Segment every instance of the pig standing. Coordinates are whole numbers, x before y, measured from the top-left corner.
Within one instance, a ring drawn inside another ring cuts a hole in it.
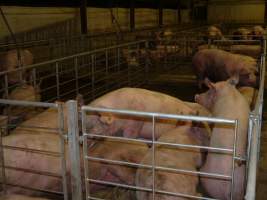
[[[196,172],[198,167],[202,166],[202,156],[199,148],[191,148],[173,147],[162,145],[155,145],[155,164],[159,167],[165,167],[173,169],[188,170]],[[159,170],[155,169],[155,189],[157,190],[186,195],[200,196],[197,192],[197,186],[199,181],[197,175],[182,173],[184,172],[175,172],[163,170]],[[189,124],[184,125],[163,134],[158,140],[158,141],[176,144],[193,145],[207,145],[206,141],[208,140],[209,134],[204,128],[192,126]],[[136,185],[140,187],[152,188],[153,180],[152,169],[138,168],[136,176]],[[154,198],[157,200],[184,200],[188,198],[180,196],[171,195],[156,193]],[[152,192],[137,191],[137,200],[152,199]],[[152,163],[153,152],[151,149],[145,156],[141,164],[151,165]]]
[[[224,39],[223,35],[220,29],[215,26],[209,26],[207,31],[208,33],[208,37],[209,39],[218,40]]]
[[[176,98],[164,94],[143,89],[135,88],[122,88],[109,93],[95,100],[89,104],[89,106],[98,107],[118,109],[123,109],[140,111],[151,112],[155,112],[171,114],[187,114],[189,115],[196,114],[196,112],[182,101]],[[106,135],[121,135],[125,137],[136,138],[152,138],[152,124],[151,118],[146,118],[140,117],[140,118],[107,113],[100,113],[98,116],[91,112],[91,116],[88,116],[87,121],[87,129],[91,133]],[[155,138],[157,138],[163,133],[171,129],[176,127],[177,120],[171,120],[162,119],[156,120],[155,133]]]
[[[129,162],[139,164],[148,150],[148,148],[146,144],[136,142],[112,140],[113,139],[107,139],[103,141],[99,141],[93,146],[89,149],[88,154],[89,156],[99,158],[112,160],[119,161]],[[134,185],[135,183],[134,181],[137,168],[124,165],[118,165],[110,164],[98,161],[88,161],[89,163],[88,168],[89,166],[89,178],[104,181],[109,181],[109,182],[125,184],[130,185]],[[100,189],[107,188],[105,185],[90,183],[90,191],[93,193]]]
[[[207,77],[213,81],[223,81],[234,75],[239,75],[239,86],[256,86],[257,79],[256,74],[257,74],[257,70],[256,66],[257,64],[256,60],[248,56],[241,55],[229,53],[229,52],[217,49],[205,49],[196,53],[193,58],[193,67],[197,76],[198,84],[199,88],[201,88],[205,78]]]
[[[18,52],[17,50],[10,50],[0,57],[0,71],[8,71],[17,69],[19,67]],[[21,59],[21,66],[29,65],[33,64],[33,57],[32,53],[28,50],[24,49],[25,50],[18,50],[20,51]],[[14,84],[22,80],[20,78],[20,72],[18,71],[19,72],[14,72],[8,73],[8,83],[10,84]],[[21,73],[22,73],[22,78],[25,79],[26,79],[26,72],[24,69]]]
[[[263,39],[263,37],[265,34],[266,33],[263,27],[258,25],[256,26],[254,26],[252,30],[252,34],[251,32],[252,36],[252,39],[256,40]]]
[[[251,34],[252,34],[250,30],[246,28],[242,27],[240,28],[239,28],[235,31],[233,33],[233,40],[248,40],[252,39]]]
[[[210,110],[214,117],[233,119],[237,119],[239,124],[238,123],[237,137],[236,156],[244,158],[246,154],[247,134],[248,118],[250,110],[246,100],[238,91],[235,87],[237,83],[237,78],[232,78],[227,81],[219,82],[215,84],[206,79],[206,83],[210,90],[205,93],[195,96],[196,101]],[[211,150],[208,153],[207,159],[204,165],[201,169],[202,172],[209,173],[214,173],[231,176],[232,168],[232,155],[228,153],[218,153]],[[226,180],[202,176],[201,181],[202,185],[207,193],[212,197],[217,199],[228,200],[230,199],[231,185],[231,180]],[[215,124],[212,132],[210,144],[211,147],[224,148],[232,149],[234,144],[234,126]],[[237,200],[245,198],[244,197],[245,165],[240,162],[235,162],[235,168],[234,181],[235,183],[233,191],[233,199]]]

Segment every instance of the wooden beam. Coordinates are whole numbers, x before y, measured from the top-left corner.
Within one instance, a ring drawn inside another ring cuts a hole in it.
[[[135,30],[135,0],[131,0],[130,5],[130,30],[133,31]]]
[[[81,0],[80,5],[80,18],[81,28],[81,32],[82,34],[86,34],[88,33],[87,24],[87,0]]]

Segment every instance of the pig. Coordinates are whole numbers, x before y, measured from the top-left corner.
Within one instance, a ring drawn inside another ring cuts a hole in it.
[[[197,103],[189,102],[184,101],[184,103],[197,112],[197,115],[202,116],[211,117],[212,115],[208,109],[207,109],[203,106]]]
[[[129,66],[138,66],[139,64],[139,59],[142,55],[141,56],[141,51],[136,49],[131,50],[127,49],[123,49],[122,51],[124,59]]]
[[[162,145],[155,145],[155,163],[157,167],[165,167],[173,169],[188,170],[196,172],[203,162],[201,152],[199,148],[191,148],[173,147]],[[187,174],[182,172],[178,172],[155,169],[155,189],[157,190],[174,193],[179,193],[185,195],[202,196],[197,192],[197,188],[199,181],[199,177],[195,174]],[[191,123],[187,123],[186,125],[180,126],[175,129],[173,129],[168,132],[161,135],[158,141],[176,144],[193,145],[206,145],[206,141],[209,137],[210,134],[203,128],[191,125]],[[142,187],[151,188],[153,183],[152,169],[138,168],[136,175],[136,186]],[[157,200],[184,200],[188,198],[181,196],[179,196],[156,193],[154,198]],[[136,191],[137,200],[152,199],[152,192]],[[152,163],[153,152],[151,149],[145,156],[141,164],[151,165]]]
[[[5,196],[0,196],[0,200],[48,200],[50,199],[39,197],[32,197],[20,195],[3,195]]]
[[[208,39],[217,40],[219,40],[224,39],[223,35],[220,29],[217,27],[213,25],[214,26],[209,26],[207,31]]]
[[[154,112],[172,114],[183,114],[192,115],[197,114],[195,110],[191,108],[182,101],[171,96],[156,92],[138,88],[122,88],[106,94],[98,98],[90,103],[89,106],[96,107],[132,110],[150,112]],[[91,113],[87,118],[86,124],[87,130],[91,133],[103,135],[120,135],[131,138],[141,138],[152,139],[152,124],[151,118],[125,116],[107,113]],[[160,134],[168,130],[176,127],[177,120],[172,120],[160,119],[156,120],[155,133],[155,138],[159,138]]]
[[[200,51],[206,49],[217,49],[219,48],[215,45],[204,44],[197,46],[197,51]]]
[[[231,45],[230,50],[230,52],[236,54],[240,54],[253,57],[254,58],[259,58],[260,55],[262,51],[262,49],[260,45]]]
[[[246,154],[247,134],[249,112],[250,112],[248,103],[241,93],[235,88],[238,82],[238,77],[232,77],[226,81],[213,83],[206,78],[205,83],[209,89],[207,92],[195,96],[195,101],[209,109],[214,117],[232,119],[237,119],[239,124],[238,123],[237,137],[236,156],[239,157],[244,158]],[[209,150],[205,164],[201,167],[200,171],[207,173],[214,173],[231,176],[232,168],[232,153],[219,153]],[[230,200],[231,185],[231,180],[220,179],[204,176],[200,176],[201,183],[206,192],[213,198],[225,200]],[[234,139],[235,130],[233,125],[214,124],[211,136],[210,145],[212,147],[233,149]],[[245,164],[241,160],[235,161],[234,187],[233,191],[233,199],[240,200],[244,198],[245,168]]]
[[[266,33],[263,27],[258,25],[256,27],[255,25],[252,29],[252,34],[251,32],[252,36],[252,39],[256,40],[263,39],[263,37]]]
[[[257,83],[257,64],[256,60],[251,57],[237,54],[233,54],[223,50],[215,49],[205,49],[200,51],[195,54],[192,61],[194,70],[196,74],[199,88],[201,88],[205,78],[207,77],[213,81],[223,81],[234,75],[239,75],[239,86],[251,86],[255,87]]]
[[[17,50],[10,50],[0,57],[0,71],[8,71],[17,69],[19,67],[18,52]],[[33,64],[34,59],[33,55],[29,50],[25,49],[23,50],[18,50],[20,51],[21,59],[21,66],[24,66]],[[20,72],[18,71],[14,72],[12,72],[8,73],[8,83],[10,84],[14,84],[19,82],[22,81],[20,77]],[[22,79],[26,79],[26,71],[24,70],[22,70]]]
[[[119,161],[129,162],[139,164],[148,150],[148,146],[139,142],[123,141],[114,140],[110,139],[106,139],[102,141],[97,141],[94,146],[89,149],[88,154],[89,156],[99,158],[112,160]],[[89,173],[89,177],[92,179],[111,182],[116,183],[131,185],[135,185],[134,181],[137,168],[124,165],[116,165],[98,161],[93,161],[89,160],[88,169],[89,167],[89,171],[94,173]],[[91,193],[94,193],[101,189],[109,188],[107,186],[98,184],[90,183],[90,189]]]
[[[239,28],[233,32],[233,40],[248,40],[252,39],[251,35],[252,33],[250,32],[252,31],[246,28],[242,27],[240,28]]]
[[[9,115],[9,119],[8,121],[15,125],[25,120],[27,120],[34,116],[41,111],[35,107],[28,106],[22,107],[24,106],[10,106],[5,108],[4,109],[3,111],[4,115]],[[25,83],[21,84],[23,85],[18,86],[10,92],[9,96],[7,97],[3,97],[11,100],[30,101],[39,102],[41,99],[39,86],[35,88],[35,87],[32,86]]]
[[[258,90],[254,88],[250,87],[241,87],[239,88],[238,89],[238,90],[246,99],[249,105],[251,110],[253,110],[255,106],[255,102],[258,94]]]
[[[44,190],[62,191],[62,181],[60,176],[62,172],[61,161],[57,153],[61,151],[61,137],[59,133],[58,114],[57,109],[51,108],[22,123],[7,136],[2,138],[2,143],[4,146],[4,159],[6,168],[5,169],[6,183],[11,184],[20,185],[28,187],[32,187]],[[32,190],[26,190],[20,187],[14,187],[7,185],[6,188],[9,194],[36,195],[40,195],[40,192]],[[70,163],[66,139],[63,143],[66,160],[66,175],[69,175],[70,169]],[[64,117],[64,127],[62,127],[62,132],[67,133],[67,122],[66,107],[63,105],[64,111],[63,115]],[[42,175],[42,173],[47,173],[56,176]],[[25,148],[28,150],[24,151],[20,148]],[[82,159],[81,160],[81,166],[83,166]],[[83,177],[83,167],[81,170]],[[68,183],[71,181],[67,179]]]

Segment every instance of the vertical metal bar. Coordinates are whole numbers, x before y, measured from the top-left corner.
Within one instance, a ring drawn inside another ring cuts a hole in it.
[[[120,48],[117,48],[117,69],[119,73],[120,70]]]
[[[78,67],[78,57],[75,57],[74,60],[75,76],[75,81],[76,91],[76,95],[80,94],[79,93],[79,82]]]
[[[149,57],[148,52],[149,44],[147,40],[145,43],[145,82],[148,83],[148,82],[149,76],[148,78],[149,70]]]
[[[92,91],[91,89],[92,93],[92,99],[95,99],[95,68],[94,70],[95,66],[95,58],[94,60],[95,56],[96,55],[91,55],[91,83]]]
[[[109,60],[108,55],[108,50],[105,50],[105,75],[106,79],[105,77],[106,82],[105,80],[106,87],[105,85],[106,90],[108,90],[108,68],[109,62],[108,58]]]
[[[86,158],[88,155],[87,156],[88,148],[87,142],[86,129],[86,111],[85,111],[82,109],[81,108],[82,112],[82,125],[83,141],[83,153],[84,169],[85,184],[86,194],[86,199],[89,199],[90,197],[90,184],[88,180],[89,178],[88,161]]]
[[[61,162],[62,171],[61,169],[62,178],[62,182],[63,188],[64,200],[68,200],[67,180],[67,172],[66,161],[65,146],[65,142],[64,125],[65,125],[64,118],[64,113],[63,104],[59,103],[58,106],[58,120],[59,128],[60,146],[60,150],[61,158],[60,156]]]
[[[237,140],[238,124],[238,120],[235,120],[235,125],[234,136],[233,151],[232,166],[231,182],[231,194],[230,199],[233,200],[234,196],[233,198],[234,190],[234,185],[235,181],[234,183],[235,179],[234,181],[235,177],[234,178],[235,174],[235,160],[236,156]]]
[[[253,126],[253,116],[254,115],[250,114],[249,119],[248,134],[248,140],[247,155],[247,161],[251,160],[250,159],[251,145],[252,136]],[[248,174],[248,163],[246,166],[246,178]]]
[[[78,200],[82,200],[81,180],[81,176],[80,155],[80,149],[79,138],[78,117],[78,110],[77,101],[75,101],[71,100],[67,102],[68,116],[68,139],[69,153],[71,169],[71,177],[72,199]]]
[[[1,160],[0,164],[2,167],[1,166],[2,170],[1,171],[2,175],[2,179],[1,181],[2,185],[2,189],[5,195],[6,191],[6,183],[5,168],[4,154],[4,150],[2,140],[4,130],[1,126],[0,128],[0,162]]]
[[[32,83],[31,83],[34,87],[35,89],[37,87],[36,74],[36,68],[35,68],[33,69],[32,70]]]
[[[155,160],[155,116],[153,116],[152,121],[153,125],[152,129],[153,127],[152,134],[152,178],[153,180],[152,195],[153,198],[151,199],[155,200],[155,163],[156,165]]]
[[[5,97],[8,98],[9,96],[9,89],[8,78],[8,74],[6,74],[4,75],[5,87]]]
[[[56,67],[55,65],[56,69],[56,82],[57,86],[56,84],[57,90],[57,98],[59,101],[60,97],[60,86],[59,71],[59,64],[60,63],[56,62]]]

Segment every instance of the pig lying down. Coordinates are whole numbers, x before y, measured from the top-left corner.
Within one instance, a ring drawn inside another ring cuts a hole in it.
[[[256,60],[251,57],[242,55],[229,53],[229,52],[217,49],[205,49],[196,53],[193,58],[193,67],[197,76],[198,85],[200,89],[201,88],[205,78],[208,78],[215,82],[220,81],[224,81],[231,77],[235,75],[239,75],[239,86],[248,86],[255,87],[257,84],[257,64]]]
[[[148,148],[146,144],[136,142],[112,140],[113,139],[108,139],[96,142],[95,145],[88,150],[88,156],[96,158],[108,159],[110,160],[128,162],[139,164],[148,150]],[[134,181],[137,167],[107,163],[99,161],[89,160],[89,166],[88,164],[89,172],[89,178],[104,181],[108,181],[114,183],[126,184],[133,186],[135,185]],[[90,182],[90,191],[93,195],[100,190],[107,189],[109,188],[108,185],[94,183]],[[102,196],[97,198],[103,198]]]
[[[58,154],[61,148],[60,135],[59,137],[58,112],[54,109],[49,109],[24,122],[10,133],[11,134],[2,138],[2,142],[5,147],[4,150],[4,154],[6,182],[13,185],[19,185],[36,188],[43,190],[54,191],[62,191],[62,181],[61,175],[62,171],[61,160]],[[8,194],[39,195],[41,193],[37,191],[28,190],[18,187],[14,187],[7,185],[7,190]],[[69,168],[68,149],[65,148],[66,161],[67,165],[67,175],[69,172]],[[40,151],[44,153],[39,153],[31,150]],[[66,120],[66,112],[64,112],[65,122]],[[64,132],[67,132],[66,127],[64,127]],[[27,149],[29,150],[22,150],[19,148]]]
[[[244,158],[246,155],[248,117],[250,112],[248,103],[245,98],[235,87],[238,81],[238,78],[232,78],[226,81],[216,83],[212,83],[206,78],[205,82],[209,89],[207,92],[195,96],[196,101],[211,111],[213,117],[232,119],[237,119],[238,121],[236,156],[239,157]],[[209,151],[208,154],[207,159],[204,165],[201,169],[202,172],[209,173],[213,173],[231,176],[232,170],[232,155],[228,153],[220,153],[213,151]],[[231,185],[231,181],[229,180],[218,179],[201,176],[201,183],[207,193],[212,197],[217,199],[228,200],[230,199]],[[232,149],[234,144],[234,126],[231,126],[215,124],[213,128],[210,144],[211,147],[214,147]],[[245,165],[239,160],[235,162],[234,185],[233,194],[233,199],[238,200],[243,199],[244,195],[245,171]]]
[[[194,115],[198,112],[182,101],[178,99],[168,95],[143,89],[135,88],[122,88],[106,94],[90,103],[89,106],[95,107],[119,109],[133,110],[137,111],[154,112],[171,114]],[[152,123],[151,119],[140,118],[128,116],[124,116],[115,114],[93,113],[87,116],[87,121],[86,123],[88,132],[95,134],[116,136],[122,136],[132,138],[141,138],[152,139]],[[157,121],[155,129],[155,138],[158,138],[163,133],[177,126],[177,120],[166,120],[162,119]]]
[[[155,169],[155,191],[163,191],[171,193],[179,193],[181,196],[167,194],[163,194],[159,192],[155,194],[155,200],[183,200],[187,199],[182,195],[201,196],[197,191],[197,187],[199,183],[199,178],[197,174],[193,174],[182,172],[167,171],[162,169]],[[198,167],[202,166],[203,158],[199,148],[191,148],[173,147],[165,145],[155,145],[155,163],[157,167],[166,167],[171,169],[186,170],[197,172]],[[165,133],[157,140],[161,142],[166,142],[174,144],[195,145],[207,145],[207,140],[209,140],[210,135],[210,131],[203,127],[189,123],[185,125],[180,126]],[[152,169],[138,168],[136,176],[136,185],[140,187],[144,187],[149,189],[152,188],[153,180]],[[137,191],[136,194],[138,200],[148,199],[152,199],[152,192]],[[142,164],[152,165],[153,152],[151,148],[143,159]]]

